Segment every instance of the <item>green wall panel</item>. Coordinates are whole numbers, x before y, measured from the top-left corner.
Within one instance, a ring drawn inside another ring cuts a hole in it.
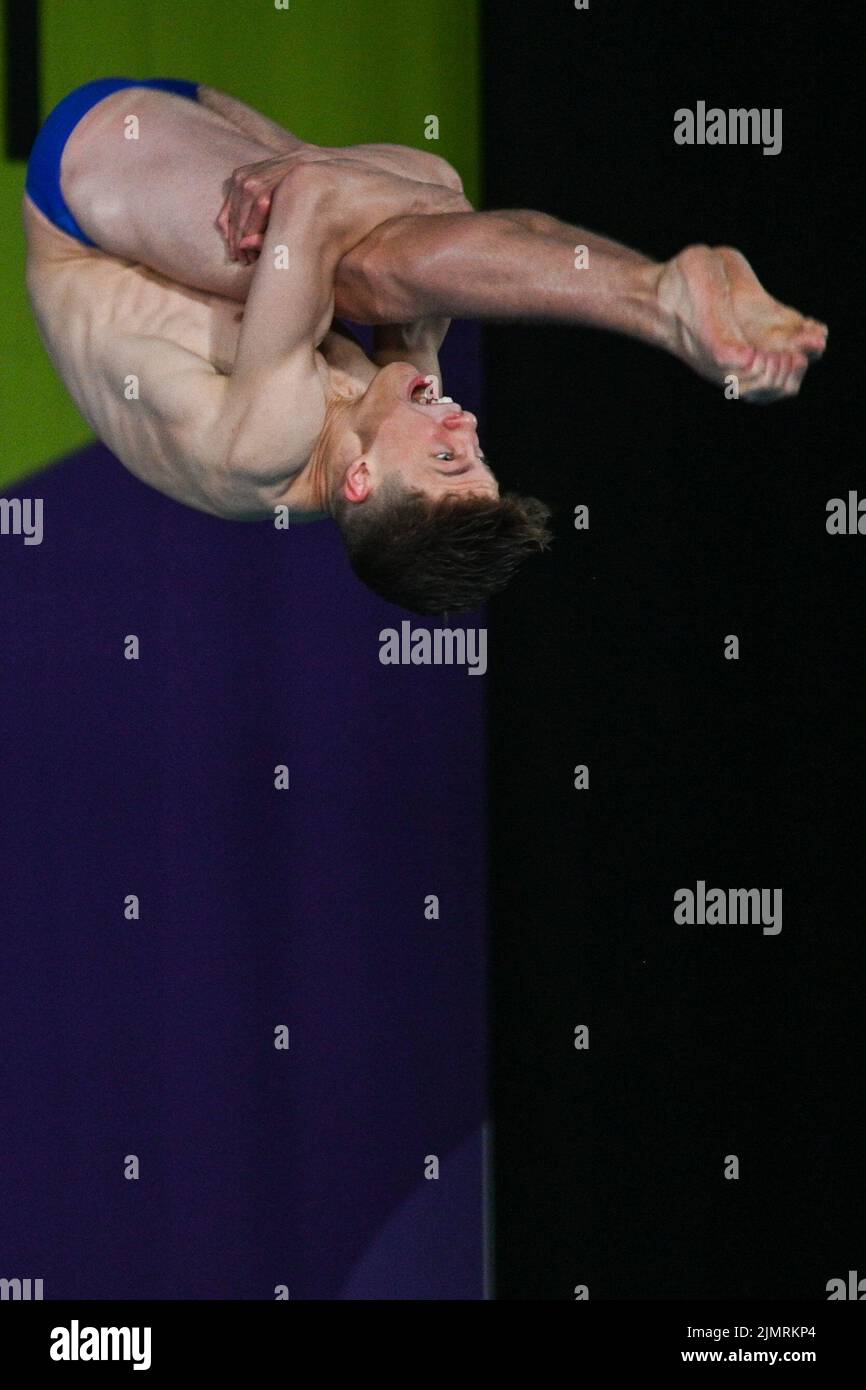
[[[286,11],[265,0],[138,0],[129,6],[114,0],[42,0],[42,115],[73,87],[98,76],[183,76],[226,89],[307,138],[329,144],[384,140],[436,150],[458,166],[470,197],[478,197],[480,166],[477,8],[474,0],[427,0],[420,6],[395,0],[292,0]],[[24,163],[0,161],[0,211],[6,234],[0,269],[5,331],[0,348],[1,485],[23,477],[89,441],[94,436],[69,399],[42,348],[27,304],[24,283],[24,242],[20,213],[25,171]],[[439,120],[439,142],[424,140],[425,118],[433,113]]]

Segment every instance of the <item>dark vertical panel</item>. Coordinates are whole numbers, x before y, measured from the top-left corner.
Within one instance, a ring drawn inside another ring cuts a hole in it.
[[[40,20],[39,0],[4,0],[5,41],[6,141],[6,158],[13,160],[27,160],[38,130],[40,118],[39,46]]]
[[[831,324],[831,349],[796,401],[762,409],[729,402],[673,360],[620,338],[560,329],[495,327],[486,332],[489,449],[506,484],[548,500],[558,521],[556,548],[491,606],[492,914],[498,1297],[565,1299],[583,1282],[594,1299],[825,1298],[826,1280],[861,1266],[866,1144],[862,1107],[864,935],[862,901],[866,768],[862,711],[864,537],[827,537],[825,503],[863,482],[852,432],[862,391],[855,193],[859,170],[855,7],[772,3],[702,8],[679,3],[518,6],[484,6],[486,205],[539,207],[663,257],[694,241],[741,246],[772,293]],[[672,893],[702,878],[710,885],[783,887],[785,921],[776,939],[749,927],[675,927]],[[673,112],[696,104],[784,108],[784,148],[777,158],[753,148],[684,148],[673,145]],[[578,536],[571,519],[577,503],[590,506],[591,530]],[[741,635],[741,661],[722,661],[724,634]],[[589,1052],[573,1050],[573,1029],[583,1022],[592,1030]],[[740,1155],[741,1180],[723,1181],[723,1156]],[[590,791],[572,790],[575,764],[590,765]]]

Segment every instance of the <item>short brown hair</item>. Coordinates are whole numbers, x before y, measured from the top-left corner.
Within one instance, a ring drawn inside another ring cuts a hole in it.
[[[552,538],[548,525],[551,510],[538,499],[508,493],[500,497],[447,495],[437,499],[407,487],[399,478],[391,478],[363,503],[352,503],[339,492],[332,498],[331,510],[343,533],[351,566],[358,578],[377,594],[395,604],[422,615],[440,615],[474,608],[505,587],[526,555],[546,549]]]

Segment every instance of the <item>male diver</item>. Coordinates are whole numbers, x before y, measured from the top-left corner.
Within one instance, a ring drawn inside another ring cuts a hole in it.
[[[110,78],[88,83],[65,98],[45,121],[30,158],[24,203],[28,289],[43,340],[73,399],[101,439],[135,475],[180,501],[224,518],[263,519],[285,504],[294,520],[332,515],[342,530],[354,571],[377,593],[415,612],[439,614],[472,608],[503,587],[524,557],[549,543],[548,509],[536,499],[501,493],[479,445],[475,416],[441,393],[438,352],[452,317],[583,324],[623,332],[668,351],[717,384],[735,375],[741,399],[765,403],[796,394],[810,362],[824,352],[827,328],[770,298],[739,251],[692,245],[662,265],[597,235],[531,210],[474,212],[451,165],[431,153],[393,145],[361,145],[337,149],[311,145],[225,93],[183,80]],[[375,327],[370,357],[335,316]],[[587,247],[586,268],[576,268],[575,247]]]

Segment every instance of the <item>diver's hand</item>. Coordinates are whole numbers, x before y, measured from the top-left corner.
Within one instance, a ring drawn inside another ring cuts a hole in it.
[[[263,243],[275,190],[286,176],[301,164],[318,164],[324,178],[329,178],[342,213],[341,230],[346,240],[346,250],[361,241],[375,226],[397,216],[417,214],[424,215],[471,211],[471,205],[463,194],[443,185],[430,184],[397,175],[363,162],[333,155],[326,149],[307,149],[240,167],[232,173],[227,195],[217,219],[231,258],[248,264],[257,257]]]
[[[228,181],[228,191],[216,221],[217,226],[224,237],[230,259],[249,264],[258,256],[268,224],[274,191],[288,174],[301,163],[312,162],[316,153],[303,149],[292,153],[278,155],[272,158],[236,168]]]

